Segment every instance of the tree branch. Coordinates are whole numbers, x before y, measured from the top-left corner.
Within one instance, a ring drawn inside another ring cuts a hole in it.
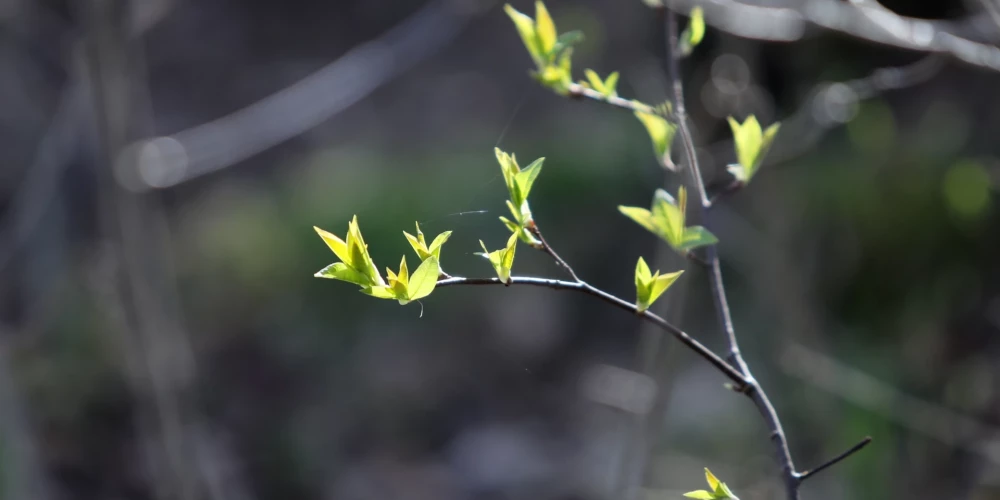
[[[974,66],[1000,72],[1000,48],[973,39],[977,31],[982,33],[984,24],[992,24],[987,15],[973,17],[963,22],[936,21],[900,16],[871,0],[863,2],[846,2],[831,0],[808,0],[797,3],[795,7],[777,7],[748,4],[731,0],[671,0],[667,2],[669,9],[685,13],[695,6],[703,7],[706,21],[717,28],[740,37],[785,42],[795,41],[804,37],[809,24],[846,34],[861,39],[902,49],[945,54]],[[977,37],[996,40],[998,32],[995,26],[990,26],[990,35]]]
[[[533,222],[528,225],[528,229],[541,243],[541,247],[538,248],[552,257],[558,265],[564,269],[572,278],[576,282],[582,282],[571,266],[555,252],[545,239],[537,225]]]
[[[709,268],[711,290],[720,326],[725,330],[729,346],[728,362],[741,372],[748,384],[744,393],[751,399],[770,430],[771,439],[774,444],[776,456],[781,468],[787,496],[789,500],[799,500],[798,491],[799,479],[788,447],[787,440],[780,420],[766,393],[754,378],[740,351],[727,300],[717,248],[712,244],[706,251]],[[691,174],[700,199],[701,212],[704,219],[711,202],[707,195],[702,178],[692,137],[688,126],[679,66],[680,53],[678,49],[678,24],[676,14],[671,10],[667,10],[666,20],[667,42],[667,64],[673,81],[672,85],[674,97],[674,113]],[[708,227],[708,220],[702,220],[703,224]]]
[[[615,96],[607,96],[595,90],[588,88],[576,83],[570,83],[568,91],[568,96],[575,99],[586,98],[609,104],[615,107],[621,108],[629,111],[664,116],[664,114],[653,107],[637,101],[630,100]]]
[[[488,285],[511,286],[517,285],[543,287],[559,290],[566,290],[575,291],[595,297],[605,302],[632,313],[668,332],[693,351],[711,364],[730,380],[736,384],[738,390],[746,390],[754,383],[723,359],[679,328],[660,317],[648,311],[639,312],[635,305],[582,281],[571,282],[552,279],[529,277],[511,277],[509,282],[505,283],[496,278],[475,278],[453,277],[436,282],[438,287],[443,287],[465,285]]]
[[[871,443],[872,439],[870,435],[849,449],[818,466],[810,470],[798,474],[798,481],[801,483],[808,479],[817,473],[822,471],[829,467],[838,463],[864,448],[866,446]]]

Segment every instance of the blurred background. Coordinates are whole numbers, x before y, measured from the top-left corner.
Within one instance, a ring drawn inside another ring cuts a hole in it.
[[[416,220],[428,235],[454,230],[443,252],[443,266],[454,275],[491,277],[476,240],[496,249],[504,242],[505,187],[491,149],[498,145],[526,160],[548,158],[532,195],[533,212],[551,244],[591,283],[631,301],[636,257],[687,273],[655,308],[716,351],[725,350],[703,270],[660,248],[653,236],[617,213],[617,204],[647,206],[655,188],[683,181],[658,169],[645,130],[627,111],[553,95],[527,77],[531,62],[498,1],[3,0],[0,4],[0,488],[3,499],[668,499],[703,486],[702,467],[709,466],[745,500],[783,498],[767,432],[751,403],[723,388],[724,379],[700,359],[629,315],[584,295],[517,287],[446,288],[408,307],[363,296],[350,284],[312,278],[335,258],[311,229],[314,224],[342,236],[355,213],[377,264],[395,266]],[[989,69],[808,26],[790,44],[736,38],[710,26],[705,41],[683,65],[689,106],[704,172],[714,191],[728,183],[725,165],[734,160],[726,115],[784,122],[768,163],[748,188],[724,199],[707,221],[719,238],[729,296],[745,356],[782,415],[798,467],[808,470],[870,434],[874,444],[804,485],[806,499],[1000,499],[1000,237],[996,191],[1000,181],[1000,75]],[[587,38],[574,55],[574,70],[621,71],[620,94],[656,104],[667,98],[662,22],[642,2],[549,1],[559,31],[582,30]],[[996,44],[1000,33],[988,2],[886,1],[896,14],[951,23],[983,43]],[[521,246],[516,274],[563,277],[549,257]]]

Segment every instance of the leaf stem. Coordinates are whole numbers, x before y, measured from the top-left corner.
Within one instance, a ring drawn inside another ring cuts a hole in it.
[[[648,311],[639,312],[635,305],[611,294],[582,281],[571,282],[553,279],[530,277],[518,277],[512,276],[509,282],[505,283],[496,278],[475,278],[455,277],[438,281],[436,287],[442,287],[468,285],[480,286],[485,285],[514,285],[543,287],[559,290],[571,290],[595,297],[605,302],[632,313],[666,331],[672,335],[686,346],[711,364],[736,385],[738,390],[745,391],[751,386],[752,382],[726,361],[701,343],[674,325],[662,318]]]

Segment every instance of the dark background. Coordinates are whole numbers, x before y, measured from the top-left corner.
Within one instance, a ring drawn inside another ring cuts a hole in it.
[[[633,263],[640,254],[663,270],[688,270],[656,308],[720,353],[725,347],[702,270],[661,249],[652,236],[617,213],[617,204],[645,206],[663,179],[642,126],[625,111],[552,95],[527,77],[530,61],[500,3],[193,0],[136,1],[132,11],[90,9],[109,2],[4,0],[0,5],[0,490],[6,499],[622,499],[619,487],[637,470],[647,477],[635,498],[671,498],[703,486],[702,467],[709,466],[745,500],[782,496],[766,430],[751,404],[723,388],[723,377],[670,339],[635,354],[645,331],[637,319],[585,296],[542,289],[448,288],[407,307],[361,295],[350,285],[311,276],[334,259],[310,226],[342,234],[356,213],[376,263],[395,267],[399,254],[412,252],[400,233],[419,221],[427,234],[455,230],[443,253],[444,268],[455,275],[491,276],[477,239],[496,249],[502,243],[505,188],[491,150],[496,144],[527,161],[547,157],[531,206],[550,243],[591,283],[631,300]],[[770,161],[748,188],[721,202],[710,223],[718,237],[736,325],[748,360],[783,417],[797,464],[805,470],[870,435],[874,444],[802,488],[809,499],[1000,499],[1000,282],[997,197],[1000,76],[984,69],[812,29],[794,44],[735,39],[709,27],[707,39],[684,64],[688,101],[702,162],[712,186],[726,182],[725,165],[734,160],[725,116],[755,113],[763,123],[785,122]],[[574,70],[621,71],[620,94],[656,104],[667,97],[661,23],[641,2],[549,2],[559,30],[582,29],[587,38],[574,57]],[[382,40],[291,105],[268,110],[227,133],[196,127],[265,99],[372,39]],[[164,188],[143,184],[142,164],[159,173],[156,155],[184,148],[192,166],[243,144],[264,150],[200,175],[166,170]],[[259,137],[360,88],[371,89],[290,140],[273,145]],[[958,20],[980,12],[980,3],[895,1],[885,4],[901,15]],[[643,401],[639,372],[648,357],[664,397],[645,428],[620,406]],[[521,246],[515,273],[562,277],[549,258]],[[905,67],[902,89],[880,89],[868,75],[883,67]],[[428,8],[440,15],[404,36],[384,32]],[[131,143],[166,136],[137,157]],[[401,72],[387,75],[365,66],[374,60]],[[440,48],[417,44],[438,35]]]

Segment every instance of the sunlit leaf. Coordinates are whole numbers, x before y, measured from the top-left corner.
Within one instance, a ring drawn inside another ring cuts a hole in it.
[[[397,297],[395,293],[391,289],[386,286],[374,286],[362,289],[362,292],[377,298],[390,299],[396,299]]]
[[[350,262],[350,258],[346,243],[338,237],[324,230],[314,226],[314,229],[328,246],[342,262],[346,263]]]
[[[690,498],[697,500],[715,500],[716,498],[713,493],[703,490],[697,490],[685,493],[684,494],[685,497]]]
[[[766,129],[762,131],[759,123],[755,116],[751,115],[741,124],[731,117],[728,119],[733,135],[738,164],[728,166],[729,171],[742,183],[747,183],[757,171],[772,143],[779,129],[779,123],[773,124]]]
[[[418,300],[429,295],[435,288],[440,271],[439,263],[437,259],[432,257],[424,261],[414,272],[410,278],[406,297],[410,300]]]
[[[602,94],[606,94],[604,82],[597,73],[590,69],[586,69],[584,72],[587,79],[591,87],[598,92]]]
[[[519,188],[521,196],[527,201],[532,187],[542,169],[542,165],[545,159],[544,157],[537,159],[518,173],[515,177],[515,180]]]
[[[713,234],[703,227],[699,226],[685,227],[683,239],[680,246],[681,250],[691,250],[700,247],[718,243],[718,239]]]
[[[641,112],[635,112],[635,116],[640,120],[646,129],[651,139],[657,157],[661,162],[669,156],[671,144],[673,140],[676,130],[676,126],[669,122],[664,118],[660,116]]]
[[[542,1],[536,1],[535,6],[536,10],[535,31],[542,54],[549,55],[552,51],[555,45],[557,38],[557,32],[553,21],[547,9]]]
[[[513,21],[522,40],[525,46],[536,65],[540,67],[544,64],[543,51],[540,45],[536,31],[535,22],[532,18],[518,11],[508,4],[506,4],[503,9]]]
[[[658,234],[659,230],[654,222],[651,214],[649,210],[639,207],[618,206],[619,211],[651,232]]]
[[[707,468],[705,468],[705,474],[706,480],[710,488],[714,491],[718,489],[721,483],[713,473]]]
[[[451,235],[453,231],[445,231],[438,235],[434,239],[428,248],[429,251],[432,256],[440,262],[440,254],[443,244],[447,242]]]
[[[364,287],[371,284],[370,280],[364,275],[360,273],[341,262],[337,262],[330,265],[315,274],[316,277],[334,279],[345,281]]]
[[[705,32],[705,25],[703,9],[699,6],[695,6],[690,13],[690,20],[688,26],[680,36],[680,46],[681,52],[685,55],[689,55],[693,50],[703,39]]]

